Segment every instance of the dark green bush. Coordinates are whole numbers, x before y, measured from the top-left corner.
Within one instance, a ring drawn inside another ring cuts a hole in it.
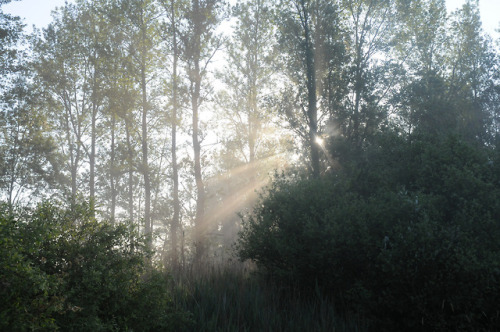
[[[113,226],[107,223],[96,221],[88,204],[77,205],[70,209],[60,209],[46,202],[34,210],[24,209],[13,211],[4,206],[0,218],[0,277],[2,302],[0,306],[0,330],[13,330],[60,329],[66,331],[103,331],[132,329],[136,331],[181,330],[189,325],[189,315],[176,309],[169,294],[167,277],[148,270],[146,264],[149,254],[145,249],[144,241],[131,229],[125,225]]]
[[[62,284],[57,276],[45,273],[40,266],[46,257],[40,256],[40,261],[34,262],[32,258],[36,253],[37,242],[33,239],[26,237],[27,230],[26,224],[20,220],[20,211],[13,211],[5,204],[1,204],[0,210],[0,331],[18,331],[42,329],[51,329],[56,327],[53,316],[55,312],[62,310],[64,300],[58,297],[57,289]]]
[[[312,291],[316,285],[337,302],[339,310],[364,314],[377,330],[500,330],[500,323],[498,299],[500,295],[500,185],[494,150],[474,148],[453,137],[437,143],[423,140],[409,143],[395,135],[386,135],[364,148],[360,155],[342,160],[345,169],[316,180],[299,179],[283,176],[276,179],[250,217],[245,219],[238,246],[240,259],[253,259],[267,276],[290,289]]]

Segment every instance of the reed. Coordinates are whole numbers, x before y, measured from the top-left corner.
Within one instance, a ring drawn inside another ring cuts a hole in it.
[[[358,317],[340,317],[336,312],[334,303],[317,291],[311,295],[304,296],[296,292],[282,290],[278,285],[265,281],[252,269],[247,266],[236,263],[230,263],[225,265],[207,265],[185,269],[175,276],[172,291],[174,301],[181,309],[192,313],[195,323],[193,331],[363,331],[367,330],[366,323]]]

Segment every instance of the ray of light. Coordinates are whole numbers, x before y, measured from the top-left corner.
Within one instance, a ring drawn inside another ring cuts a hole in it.
[[[202,232],[206,234],[215,228],[218,223],[224,221],[233,216],[251,203],[253,203],[257,197],[257,191],[269,183],[271,179],[268,173],[274,169],[282,168],[284,152],[258,160],[252,163],[239,166],[224,173],[207,180],[207,189],[211,192],[223,191],[225,194],[220,201],[209,201],[207,205],[210,204],[206,209],[205,218],[202,228]],[[254,179],[232,191],[230,185],[231,177]]]
[[[254,162],[244,164],[231,169],[223,173],[217,175],[210,178],[206,181],[208,187],[212,184],[227,178],[231,176],[241,176],[252,171],[256,171],[262,166],[267,163],[272,163],[273,167],[280,168],[278,164],[279,159],[285,155],[285,152],[273,155],[253,161]],[[272,169],[268,169],[265,171],[269,171]]]
[[[220,205],[210,209],[207,209],[205,219],[203,232],[207,232],[214,228],[215,225],[242,210],[249,201],[252,195],[256,196],[256,191],[269,183],[270,179],[268,178],[264,178],[249,183],[224,199]]]

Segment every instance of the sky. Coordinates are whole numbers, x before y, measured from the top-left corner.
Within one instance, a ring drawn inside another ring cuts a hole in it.
[[[51,13],[56,7],[60,7],[64,5],[66,0],[22,0],[20,1],[14,1],[2,7],[3,11],[24,18],[26,23],[29,28],[33,25],[39,28],[46,27],[50,23],[51,19]]]
[[[44,27],[50,22],[51,18],[50,14],[52,10],[59,6],[63,6],[66,0],[23,0],[19,1],[15,1],[3,6],[4,12],[10,13],[25,18],[25,22],[29,28],[34,24],[39,28]],[[479,0],[481,13],[483,24],[483,28],[496,39],[500,38],[500,33],[494,31],[500,27],[500,0]],[[449,12],[453,11],[461,6],[467,0],[446,0],[447,6]]]

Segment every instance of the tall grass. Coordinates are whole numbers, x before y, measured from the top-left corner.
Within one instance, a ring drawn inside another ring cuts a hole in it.
[[[186,269],[174,277],[174,286],[172,291],[175,303],[182,309],[192,313],[195,323],[192,331],[363,331],[367,330],[366,325],[361,319],[355,317],[341,318],[336,314],[334,304],[323,296],[318,291],[310,296],[304,297],[297,293],[284,291],[277,285],[266,282],[243,266],[236,263],[225,265],[208,265],[201,267]]]

